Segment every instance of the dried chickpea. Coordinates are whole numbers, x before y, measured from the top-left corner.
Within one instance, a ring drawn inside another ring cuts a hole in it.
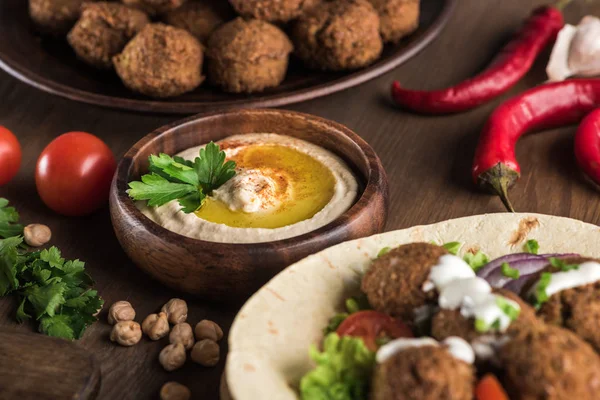
[[[170,300],[162,307],[161,312],[167,313],[168,321],[172,324],[177,324],[186,321],[188,312],[187,304],[183,299],[174,298]]]
[[[142,323],[142,331],[152,340],[158,340],[165,336],[169,333],[169,324],[165,313],[162,312],[158,314],[151,314],[146,317]]]
[[[38,247],[42,246],[50,241],[51,237],[51,231],[49,227],[45,225],[41,224],[30,224],[24,227],[23,236],[24,240],[27,245],[34,247]]]
[[[136,314],[131,304],[127,301],[117,301],[111,305],[108,314],[108,323],[112,325],[122,321],[129,321],[134,320]]]
[[[163,367],[167,371],[173,371],[180,368],[185,364],[186,358],[186,351],[184,347],[181,343],[167,345],[159,354],[159,361]]]
[[[142,333],[140,326],[137,322],[133,321],[121,321],[114,325],[110,335],[110,340],[119,344],[123,346],[132,346],[138,343],[141,339]]]
[[[176,382],[172,381],[164,384],[160,391],[160,400],[189,400],[191,397],[191,391],[185,386]]]
[[[223,332],[219,325],[212,321],[208,320],[203,320],[196,324],[194,331],[196,340],[209,339],[217,342],[221,340],[223,336]]]
[[[192,360],[197,363],[204,366],[210,367],[214,366],[219,362],[220,354],[220,350],[219,346],[215,341],[208,339],[203,339],[195,344],[192,350],[191,355]]]
[[[174,326],[171,331],[169,337],[170,343],[174,344],[176,343],[180,343],[184,346],[186,350],[190,350],[193,346],[195,342],[193,332],[191,327],[189,324],[184,322],[185,323],[180,323]]]

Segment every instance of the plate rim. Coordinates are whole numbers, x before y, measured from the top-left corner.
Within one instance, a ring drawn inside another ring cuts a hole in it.
[[[169,114],[190,114],[228,108],[267,108],[284,106],[322,97],[357,86],[384,74],[401,65],[423,50],[436,39],[447,24],[459,0],[444,0],[444,5],[442,11],[434,21],[420,34],[418,38],[407,45],[400,54],[360,70],[355,71],[334,80],[308,87],[262,97],[254,99],[238,99],[213,102],[183,101],[167,101],[139,99],[134,99],[100,94],[72,87],[44,77],[4,54],[0,54],[0,68],[13,77],[22,82],[44,92],[74,101],[112,109]]]

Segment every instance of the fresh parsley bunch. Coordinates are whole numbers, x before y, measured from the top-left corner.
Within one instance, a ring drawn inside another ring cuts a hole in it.
[[[4,198],[0,198],[0,238],[6,238],[16,236],[23,234],[23,225],[18,224],[19,217],[18,213],[14,207],[8,207],[9,201]]]
[[[47,335],[69,339],[77,339],[81,337],[88,326],[97,320],[94,315],[102,308],[103,302],[96,290],[92,290],[93,281],[85,271],[85,264],[78,260],[66,260],[62,258],[59,249],[54,247],[40,251],[29,251],[23,250],[22,226],[18,225],[18,213],[11,207],[7,207],[8,200],[0,198],[0,221],[10,219],[10,224],[0,226],[7,228],[0,233],[6,238],[0,241],[0,296],[15,294],[19,299],[20,304],[17,310],[16,317],[20,323],[33,318],[39,323],[39,331]],[[18,235],[4,235],[8,232]]]
[[[152,154],[149,158],[149,173],[142,176],[140,181],[133,181],[129,183],[128,195],[134,200],[148,201],[149,206],[160,206],[177,199],[184,213],[191,213],[196,211],[201,207],[206,196],[232,178],[235,174],[236,163],[232,161],[225,162],[226,154],[214,142],[210,142],[207,146],[199,151],[199,156],[193,162],[176,156],[172,157],[162,153],[157,156]]]

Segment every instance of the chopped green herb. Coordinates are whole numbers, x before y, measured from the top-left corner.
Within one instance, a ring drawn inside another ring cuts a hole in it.
[[[496,303],[501,310],[509,317],[511,321],[515,321],[520,314],[520,309],[519,305],[502,296],[496,296]]]
[[[485,322],[485,321],[481,319],[477,319],[475,320],[475,324],[474,326],[476,331],[480,333],[484,333],[489,331],[490,329],[490,325]]]
[[[542,273],[538,282],[535,287],[535,302],[537,307],[541,306],[545,302],[549,299],[549,297],[546,291],[547,288],[550,283],[552,278],[552,274],[548,272]]]
[[[378,252],[377,257],[378,258],[382,257],[383,256],[391,251],[391,247],[384,247]]]
[[[449,242],[442,245],[449,253],[453,255],[457,255],[459,250],[462,245],[460,242]]]
[[[382,336],[384,337],[379,337],[375,339],[375,342],[378,347],[380,347],[392,341],[392,339],[391,338],[387,336]]]
[[[23,225],[18,224],[19,219],[19,215],[15,208],[8,206],[9,202],[6,198],[0,198],[0,238],[7,238],[17,236],[23,234]]]
[[[534,239],[529,239],[524,245],[524,251],[528,253],[534,254],[538,254],[539,250],[539,243]]]
[[[322,353],[318,351],[317,347],[313,345],[310,350],[310,356],[317,364],[316,368],[308,372],[300,381],[301,400],[368,400],[370,383],[375,363],[375,353],[369,350],[361,339],[348,336],[339,337],[336,333],[330,333],[324,340]]]
[[[351,314],[361,311],[368,310],[372,309],[365,294],[361,294],[361,295],[348,298],[345,302],[345,307],[347,312],[338,313],[333,317],[330,320],[327,326],[324,330],[324,333],[327,334],[336,331],[340,324]]]
[[[550,264],[556,268],[560,269],[561,271],[565,272],[579,268],[579,264],[568,264],[564,262],[565,261],[559,258],[551,257],[549,260]]]
[[[184,213],[193,213],[199,209],[207,196],[235,175],[235,164],[232,160],[225,162],[226,154],[214,143],[212,142],[199,151],[199,156],[193,161],[185,160],[180,157],[171,157],[165,154],[153,155],[149,157],[149,173],[142,176],[140,181],[133,181],[129,183],[128,195],[134,200],[147,201],[149,206],[154,207],[160,206],[177,199]]]
[[[506,262],[501,265],[501,272],[503,276],[510,278],[514,280],[519,278],[520,276],[520,272],[518,269],[510,267],[510,265]]]
[[[476,272],[489,262],[489,259],[487,255],[480,251],[478,251],[475,254],[468,252],[463,256],[464,261],[468,263],[475,272]]]

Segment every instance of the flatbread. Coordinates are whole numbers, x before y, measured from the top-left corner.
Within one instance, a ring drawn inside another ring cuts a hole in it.
[[[238,400],[270,399],[277,400],[292,400],[298,398],[297,387],[302,376],[314,366],[308,355],[309,345],[319,343],[323,337],[323,329],[334,314],[342,309],[344,299],[358,293],[362,275],[381,249],[418,241],[442,243],[457,241],[463,243],[460,254],[481,250],[492,258],[511,253],[522,252],[524,241],[535,238],[540,244],[540,253],[553,253],[572,252],[591,257],[600,257],[600,227],[572,219],[538,214],[510,213],[498,213],[461,218],[424,226],[418,226],[342,243],[308,257],[285,269],[250,298],[237,315],[229,334],[229,352],[226,364],[222,397]]]

